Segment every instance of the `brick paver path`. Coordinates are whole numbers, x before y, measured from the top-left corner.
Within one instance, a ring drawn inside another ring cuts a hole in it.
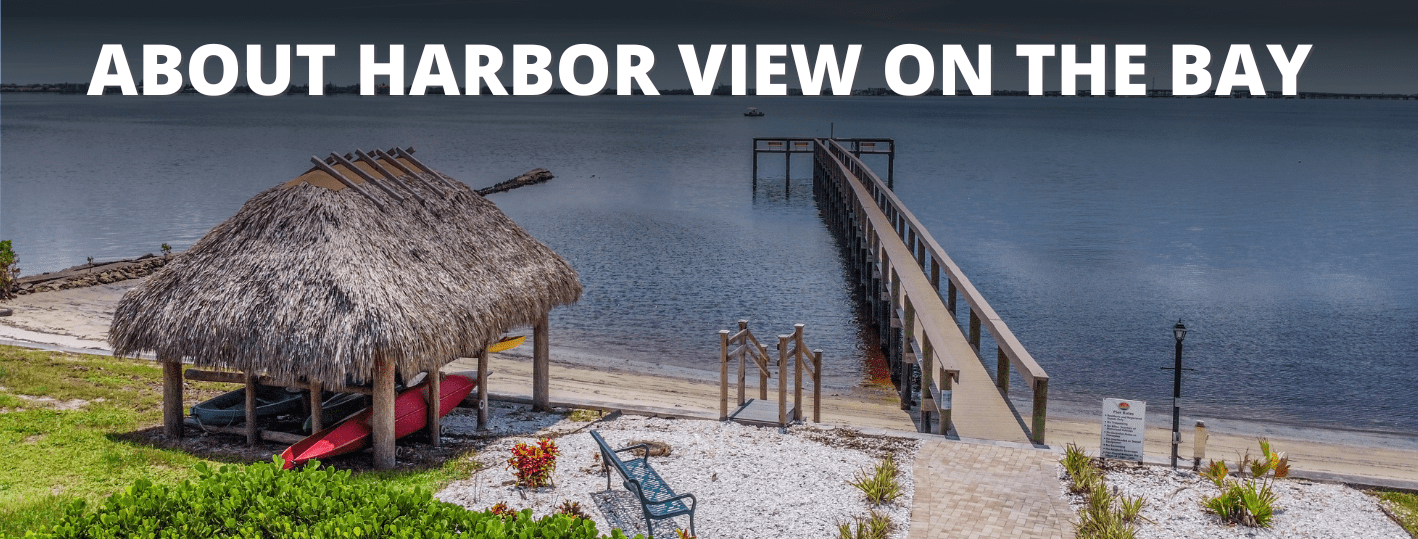
[[[923,440],[913,468],[914,489],[909,539],[1041,538],[1071,539],[1075,537],[1070,520],[1074,518],[1057,480],[1058,455],[1045,451],[960,442]]]

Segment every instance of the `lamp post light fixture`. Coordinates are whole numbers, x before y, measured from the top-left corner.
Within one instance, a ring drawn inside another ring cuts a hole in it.
[[[1163,368],[1163,370],[1174,370],[1174,387],[1171,459],[1171,467],[1177,470],[1178,452],[1180,441],[1180,410],[1181,374],[1183,370],[1194,370],[1182,368],[1182,357],[1183,341],[1188,330],[1180,320],[1173,328],[1173,333],[1175,341],[1175,364],[1173,368]]]

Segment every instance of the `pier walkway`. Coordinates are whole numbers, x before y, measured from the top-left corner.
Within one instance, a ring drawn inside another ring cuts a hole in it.
[[[883,181],[859,159],[862,153],[887,153],[889,170],[894,174],[895,141],[891,139],[756,138],[753,143],[756,176],[758,156],[765,153],[811,153],[813,157],[813,192],[823,218],[843,249],[864,307],[871,314],[864,322],[877,334],[899,393],[901,409],[918,411],[918,431],[968,438],[1039,444],[1045,444],[1048,376],[932,236],[896,196],[891,181]],[[1017,373],[1033,395],[1028,424],[1008,400],[1011,373]],[[986,363],[982,335],[993,340],[995,361]],[[956,307],[963,296],[967,323],[962,325]]]

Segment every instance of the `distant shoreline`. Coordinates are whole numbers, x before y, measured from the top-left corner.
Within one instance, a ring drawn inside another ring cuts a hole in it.
[[[1313,99],[1418,100],[1418,94],[1315,92],[1298,92],[1293,96],[1285,96],[1279,91],[1270,91],[1262,95],[1251,95],[1247,90],[1238,90],[1232,95],[1216,95],[1212,92],[1195,96],[1174,96],[1170,89],[1148,90],[1146,96],[1116,96],[1111,89],[1105,95],[1093,96],[1089,90],[1079,90],[1079,96],[1065,96],[1059,91],[1045,91],[1042,96],[1030,96],[1026,90],[993,90],[991,97],[1094,97],[1204,99]],[[0,83],[0,93],[36,93],[74,95],[87,95],[89,83]],[[360,95],[359,85],[341,86],[328,83],[324,89],[323,96],[348,95]],[[888,88],[853,89],[851,96],[884,97],[900,97]],[[309,86],[290,86],[282,95],[309,95]],[[658,89],[659,95],[694,95],[691,89]],[[256,95],[248,86],[236,86],[229,95]],[[729,86],[721,86],[713,91],[712,96],[732,97]],[[174,95],[189,94],[200,95],[189,83]],[[542,95],[572,95],[566,89],[557,87]],[[389,86],[385,84],[376,87],[376,95],[389,95]],[[941,96],[945,94],[939,87],[926,92],[923,96]],[[789,97],[804,97],[800,88],[789,88]],[[107,87],[103,95],[122,95],[117,87]],[[429,88],[427,95],[445,95],[441,87]],[[616,95],[616,88],[607,88],[596,95]],[[632,89],[632,95],[645,95],[639,87]],[[492,96],[485,85],[478,94]],[[955,96],[969,96],[962,90],[957,90]],[[738,97],[783,97],[743,95]],[[459,88],[460,92],[466,95],[466,88]],[[504,91],[511,97],[509,88]],[[410,94],[407,87],[404,95]]]

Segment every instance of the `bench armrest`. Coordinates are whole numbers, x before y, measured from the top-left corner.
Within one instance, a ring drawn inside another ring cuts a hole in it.
[[[636,449],[643,449],[646,451],[646,455],[648,456],[649,448],[648,444],[644,443],[630,446],[620,449],[612,450],[616,453],[619,453],[629,451]]]

